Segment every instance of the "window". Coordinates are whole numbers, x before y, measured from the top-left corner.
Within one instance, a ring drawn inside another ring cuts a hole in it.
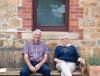
[[[68,18],[69,10],[69,1],[67,0],[33,0],[33,30],[37,28],[42,29],[40,30],[51,31],[68,31],[68,26],[69,22],[68,24],[69,16]]]

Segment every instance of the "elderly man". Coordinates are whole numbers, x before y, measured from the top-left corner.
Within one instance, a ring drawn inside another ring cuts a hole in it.
[[[34,31],[33,34],[33,39],[26,42],[26,43],[23,50],[24,57],[25,63],[26,61],[26,66],[25,64],[20,73],[20,76],[29,76],[31,72],[32,73],[38,72],[41,73],[45,76],[50,76],[50,71],[49,67],[45,64],[47,60],[49,52],[47,45],[40,41],[41,35],[41,31],[38,29]]]
[[[84,60],[80,57],[78,53],[76,48],[72,45],[68,44],[68,40],[66,35],[64,34],[63,33],[60,37],[61,41],[62,44],[56,47],[55,52],[54,60],[56,63],[56,67],[58,71],[61,71],[61,76],[72,76],[72,72],[75,70],[75,66],[77,61],[83,64],[85,64]]]

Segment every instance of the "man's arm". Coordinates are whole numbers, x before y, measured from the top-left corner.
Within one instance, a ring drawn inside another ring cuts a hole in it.
[[[76,51],[76,55],[78,62],[80,62],[83,66],[85,64],[85,60],[80,56],[78,51],[76,47],[74,47]]]
[[[64,60],[62,60],[58,58],[59,55],[58,54],[59,46],[57,46],[55,50],[54,57],[54,61],[57,63],[59,63],[63,61]]]
[[[46,62],[48,58],[48,54],[44,54],[44,57],[42,61],[35,66],[36,71],[40,69],[41,66],[45,63],[46,63]]]
[[[54,61],[57,63],[61,63],[63,60],[56,58],[54,58]]]
[[[24,59],[29,68],[31,72],[36,72],[36,70],[34,66],[31,65],[33,64],[31,64],[29,59],[28,58],[28,54],[24,54]]]
[[[48,54],[44,54],[44,58],[43,59],[39,64],[43,65],[43,64],[47,62],[48,56]]]

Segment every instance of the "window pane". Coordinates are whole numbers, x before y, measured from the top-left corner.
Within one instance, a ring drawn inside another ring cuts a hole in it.
[[[40,26],[64,26],[64,22],[65,24],[64,20],[65,18],[64,19],[65,15],[64,17],[65,13],[65,6],[64,2],[65,4],[64,0],[37,0],[37,25]]]

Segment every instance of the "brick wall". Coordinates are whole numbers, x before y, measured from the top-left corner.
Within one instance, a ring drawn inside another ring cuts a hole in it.
[[[23,5],[18,8],[19,12],[19,16],[23,18],[23,28],[28,29],[32,29],[32,0],[23,0],[22,4]]]
[[[69,31],[74,32],[80,33],[79,34],[79,38],[82,39],[83,37],[83,30],[79,28],[79,19],[82,18],[83,18],[84,14],[84,8],[79,6],[79,0],[70,0],[70,4],[69,17]]]
[[[43,31],[43,35],[42,39],[44,39],[48,42],[46,43],[51,43],[55,41],[58,42],[58,37],[61,33],[65,33],[68,34],[69,38],[69,41],[73,44],[80,46],[80,51],[83,57],[89,58],[87,57],[90,56],[99,56],[100,54],[99,50],[100,50],[100,16],[100,0],[70,0],[69,13],[69,32],[55,32]],[[30,35],[32,31],[31,32],[32,26],[32,0],[4,0],[0,0],[0,25],[3,25],[0,28],[2,28],[0,34],[0,46],[9,46],[22,47],[24,43],[24,40],[31,38],[31,35]],[[8,43],[10,42],[11,44]]]

